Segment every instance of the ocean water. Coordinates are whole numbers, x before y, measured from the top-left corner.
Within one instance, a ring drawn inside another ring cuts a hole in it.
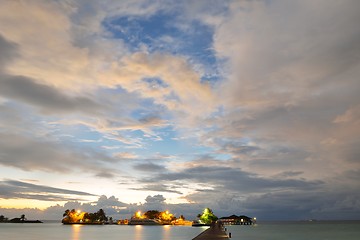
[[[360,240],[360,221],[313,221],[309,222],[305,221],[299,222],[260,222],[251,226],[226,226],[228,233],[231,233],[233,240],[306,240]]]
[[[63,225],[60,223],[26,224],[2,223],[0,225],[0,240],[80,240],[149,240],[180,240],[187,239],[191,240],[207,228],[203,227],[198,228],[189,226],[139,226],[117,225]]]
[[[190,240],[206,229],[206,227],[172,226],[142,226],[110,225],[97,226],[95,225],[90,226],[78,225],[64,225],[57,223],[31,224],[20,224],[2,223],[0,226],[0,240],[61,240],[130,240]],[[232,236],[232,240],[329,240],[360,240],[360,221],[332,222],[326,222],[320,221],[318,222],[261,222],[252,226],[227,226],[227,232],[231,232]]]

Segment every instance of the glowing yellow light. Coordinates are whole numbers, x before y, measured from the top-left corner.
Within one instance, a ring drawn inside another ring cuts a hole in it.
[[[80,214],[81,212],[81,210],[77,210],[77,214]]]
[[[141,211],[137,211],[139,212],[136,212],[135,216],[138,218],[142,218]]]

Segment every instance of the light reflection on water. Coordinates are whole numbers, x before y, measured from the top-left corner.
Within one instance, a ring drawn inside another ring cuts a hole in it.
[[[79,236],[81,229],[82,225],[79,225],[75,224],[77,225],[71,225],[72,227],[72,240],[80,240],[80,236]]]
[[[180,240],[191,239],[195,237],[206,229],[200,228],[195,228],[187,226],[172,226],[168,225],[160,226],[143,226],[139,225],[133,226],[121,225],[123,226],[113,225],[99,225],[95,226],[81,225],[72,225],[71,230],[71,240],[94,239],[118,239],[141,240]],[[69,227],[68,225],[63,227]]]
[[[135,229],[134,240],[142,240],[142,236],[143,226],[139,225],[134,226]]]
[[[0,226],[0,239],[9,240],[7,239],[16,240],[37,240],[41,239],[62,240],[83,240],[87,239],[96,240],[117,240],[121,239],[132,240],[189,240],[195,237],[205,229],[200,228],[196,228],[189,226],[133,226],[121,225],[123,226],[115,225],[63,225],[59,223],[29,224],[23,224],[1,223]]]
[[[170,239],[170,227],[169,225],[165,225],[161,227],[163,227],[163,238],[161,239]]]
[[[0,223],[0,239],[9,240],[38,240],[42,239],[61,240],[117,240],[121,239],[128,240],[190,240],[206,229],[201,227],[197,228],[189,226],[130,226],[108,225],[93,225],[89,226],[85,225],[63,225],[59,223],[27,224]],[[263,223],[259,222],[256,226],[227,226],[228,232],[232,232],[232,240],[302,240],[306,239],[315,240],[358,240],[360,235],[360,222],[320,222],[309,223],[304,222],[282,223]]]

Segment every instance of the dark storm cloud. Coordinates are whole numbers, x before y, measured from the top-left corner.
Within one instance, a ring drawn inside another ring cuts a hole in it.
[[[12,180],[4,180],[0,182],[0,198],[9,199],[20,198],[41,200],[44,201],[61,201],[78,200],[80,196],[96,196],[86,192],[70,190],[58,188],[50,187],[49,186],[33,184],[20,181]],[[73,196],[77,196],[79,197],[71,197]],[[71,194],[72,196],[67,196]]]
[[[258,195],[249,196],[242,204],[243,208],[255,215],[261,216],[261,218],[268,219],[295,219],[299,220],[315,218],[320,219],[357,219],[360,212],[359,198],[360,196],[356,190],[351,188],[347,189],[339,189],[328,187],[314,191],[290,191],[274,192]]]
[[[21,76],[0,75],[0,95],[10,99],[15,100],[41,108],[44,112],[51,113],[73,112],[73,111],[89,113],[95,113],[100,110],[101,106],[89,98],[85,97],[71,97],[64,94],[55,88],[50,86],[38,83],[29,78]]]

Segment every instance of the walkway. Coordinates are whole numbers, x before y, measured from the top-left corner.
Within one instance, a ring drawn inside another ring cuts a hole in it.
[[[217,222],[214,224],[209,228],[201,233],[196,237],[191,240],[228,240],[229,238],[224,230],[223,225],[219,222]]]

